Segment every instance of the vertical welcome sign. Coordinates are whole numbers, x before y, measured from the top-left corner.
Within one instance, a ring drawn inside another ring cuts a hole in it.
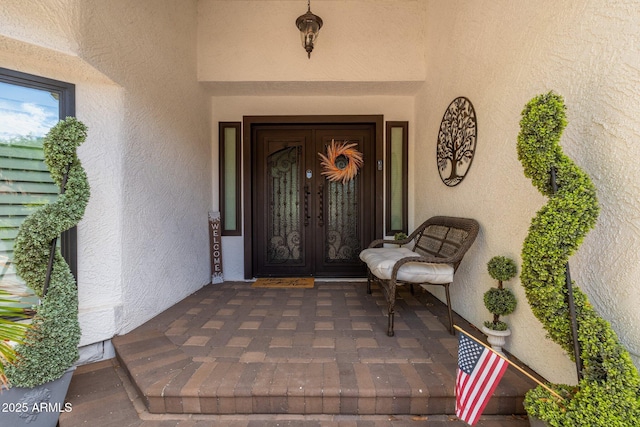
[[[220,212],[213,212],[209,211],[209,234],[210,246],[211,268],[211,283],[215,284],[218,283],[223,283],[224,279],[223,275],[222,260],[221,231],[221,219]]]

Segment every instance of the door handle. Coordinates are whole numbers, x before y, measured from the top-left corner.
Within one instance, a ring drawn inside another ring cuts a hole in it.
[[[321,183],[318,188],[318,193],[317,191],[319,203],[319,213],[317,217],[318,219],[318,226],[323,228],[324,224],[324,217],[323,219],[324,207],[323,205],[324,203],[323,199],[324,195],[324,185],[325,184]]]
[[[309,220],[311,217],[309,214],[309,195],[311,194],[309,190],[309,186],[307,183],[304,187],[304,225],[305,227],[309,225]]]

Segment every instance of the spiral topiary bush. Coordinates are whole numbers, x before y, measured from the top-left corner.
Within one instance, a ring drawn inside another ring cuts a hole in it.
[[[564,100],[557,94],[550,92],[533,98],[523,109],[517,146],[518,156],[524,168],[524,173],[541,193],[549,197],[549,202],[539,210],[532,220],[522,251],[522,268],[520,278],[533,313],[540,320],[551,339],[560,345],[573,359],[573,345],[565,280],[566,263],[582,242],[587,232],[595,226],[599,210],[595,188],[589,177],[562,152],[559,141],[566,124]],[[529,414],[541,419],[551,426],[590,426],[627,427],[640,425],[640,377],[629,355],[608,323],[597,314],[580,288],[574,288],[578,336],[583,364],[583,377],[576,387],[555,384],[556,391],[566,399],[560,400],[541,387],[531,390],[525,397],[525,408]],[[549,177],[550,170],[555,167],[557,171],[557,192],[552,188]]]
[[[5,370],[11,386],[32,387],[57,379],[77,360],[80,331],[78,320],[78,302],[76,282],[59,249],[56,250],[48,292],[43,296],[43,290],[49,259],[51,241],[78,223],[83,216],[90,194],[87,178],[76,153],[77,147],[85,140],[87,133],[86,126],[75,118],[68,117],[52,128],[45,138],[43,146],[46,163],[56,184],[63,189],[64,174],[69,173],[64,189],[55,202],[44,206],[26,218],[19,230],[14,247],[14,257],[17,273],[42,300],[33,319],[31,328],[27,331],[24,343],[17,346],[15,359]]]

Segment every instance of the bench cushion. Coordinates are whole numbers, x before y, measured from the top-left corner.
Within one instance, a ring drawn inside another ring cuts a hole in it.
[[[421,283],[444,284],[453,282],[454,268],[452,264],[442,264],[418,262],[410,262],[401,266],[398,272],[397,280],[411,283]],[[360,254],[360,259],[366,263],[372,274],[381,279],[386,280],[390,279],[394,265],[399,260],[406,257],[412,257],[421,256],[420,254],[403,247],[398,248],[385,247],[381,248],[370,248],[363,250]]]

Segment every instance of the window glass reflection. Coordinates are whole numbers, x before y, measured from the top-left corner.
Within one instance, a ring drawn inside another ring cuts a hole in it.
[[[20,225],[28,215],[44,204],[55,201],[59,190],[52,180],[43,159],[42,143],[46,134],[60,119],[59,93],[4,82],[0,82],[0,287],[22,298],[22,304],[31,305],[35,302],[36,298],[17,275],[13,261],[13,246]]]

